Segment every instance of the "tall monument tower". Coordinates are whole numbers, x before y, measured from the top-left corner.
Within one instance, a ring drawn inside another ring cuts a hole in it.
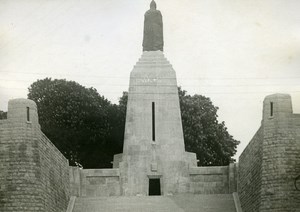
[[[165,195],[179,193],[188,192],[189,178],[188,169],[189,165],[189,161],[196,160],[195,154],[185,152],[178,91],[175,71],[163,54],[163,31],[162,16],[160,11],[156,9],[156,3],[152,0],[150,8],[145,14],[143,48],[143,54],[131,72],[127,108],[123,153],[122,160],[119,165],[121,178],[122,190],[123,195],[145,195],[160,194]]]

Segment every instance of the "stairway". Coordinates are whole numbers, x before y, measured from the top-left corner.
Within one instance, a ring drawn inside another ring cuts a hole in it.
[[[181,194],[183,195],[167,196],[145,196],[137,197],[139,196],[127,197],[123,196],[117,197],[80,197],[76,198],[74,207],[73,212],[96,212],[105,211],[120,212],[187,212],[234,212],[236,211],[234,202],[232,194],[223,194],[201,195]]]

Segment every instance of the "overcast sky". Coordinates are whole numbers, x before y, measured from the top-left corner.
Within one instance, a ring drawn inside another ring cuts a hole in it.
[[[237,156],[241,153],[259,127],[262,115],[262,101],[266,95],[279,92],[291,94],[295,113],[300,113],[300,1],[292,0],[156,0],[158,9],[162,12],[164,25],[165,55],[177,73],[178,84],[190,94],[201,94],[211,98],[212,102],[219,107],[219,120],[224,121],[234,138],[241,141]],[[0,0],[0,110],[6,111],[9,99],[22,97],[26,98],[29,85],[38,79],[49,77],[73,80],[87,87],[94,87],[111,102],[116,103],[123,92],[128,90],[130,72],[142,53],[143,20],[145,11],[149,9],[150,0],[65,0]]]

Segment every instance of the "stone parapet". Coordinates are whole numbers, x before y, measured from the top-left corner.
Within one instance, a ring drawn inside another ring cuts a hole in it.
[[[189,170],[190,175],[219,175],[228,174],[228,167],[226,166],[213,166],[209,167],[191,167]]]
[[[189,192],[196,194],[226,194],[236,192],[237,164],[231,164],[228,166],[223,166],[201,167],[189,167],[190,181],[190,187]]]
[[[70,167],[70,173],[71,195],[74,196],[81,196],[85,197],[86,196],[90,197],[103,196],[121,196],[120,174],[119,169],[81,169],[77,167]]]

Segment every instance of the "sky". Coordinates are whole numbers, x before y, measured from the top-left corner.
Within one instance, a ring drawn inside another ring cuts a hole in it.
[[[158,10],[162,11],[164,27],[164,54],[176,70],[178,84],[191,95],[200,94],[211,98],[214,105],[219,107],[218,113],[219,121],[224,121],[230,134],[242,143],[238,146],[237,158],[259,128],[262,117],[262,103],[265,96],[275,93],[288,93],[292,97],[294,113],[300,113],[300,1],[292,0],[156,0]],[[142,45],[144,14],[149,8],[150,0],[65,0],[0,0],[0,110],[6,111],[8,100],[15,98],[26,98],[30,84],[37,80],[47,78],[73,80],[87,87],[93,87],[113,103],[117,103],[123,92],[128,90],[130,72],[142,53]]]

